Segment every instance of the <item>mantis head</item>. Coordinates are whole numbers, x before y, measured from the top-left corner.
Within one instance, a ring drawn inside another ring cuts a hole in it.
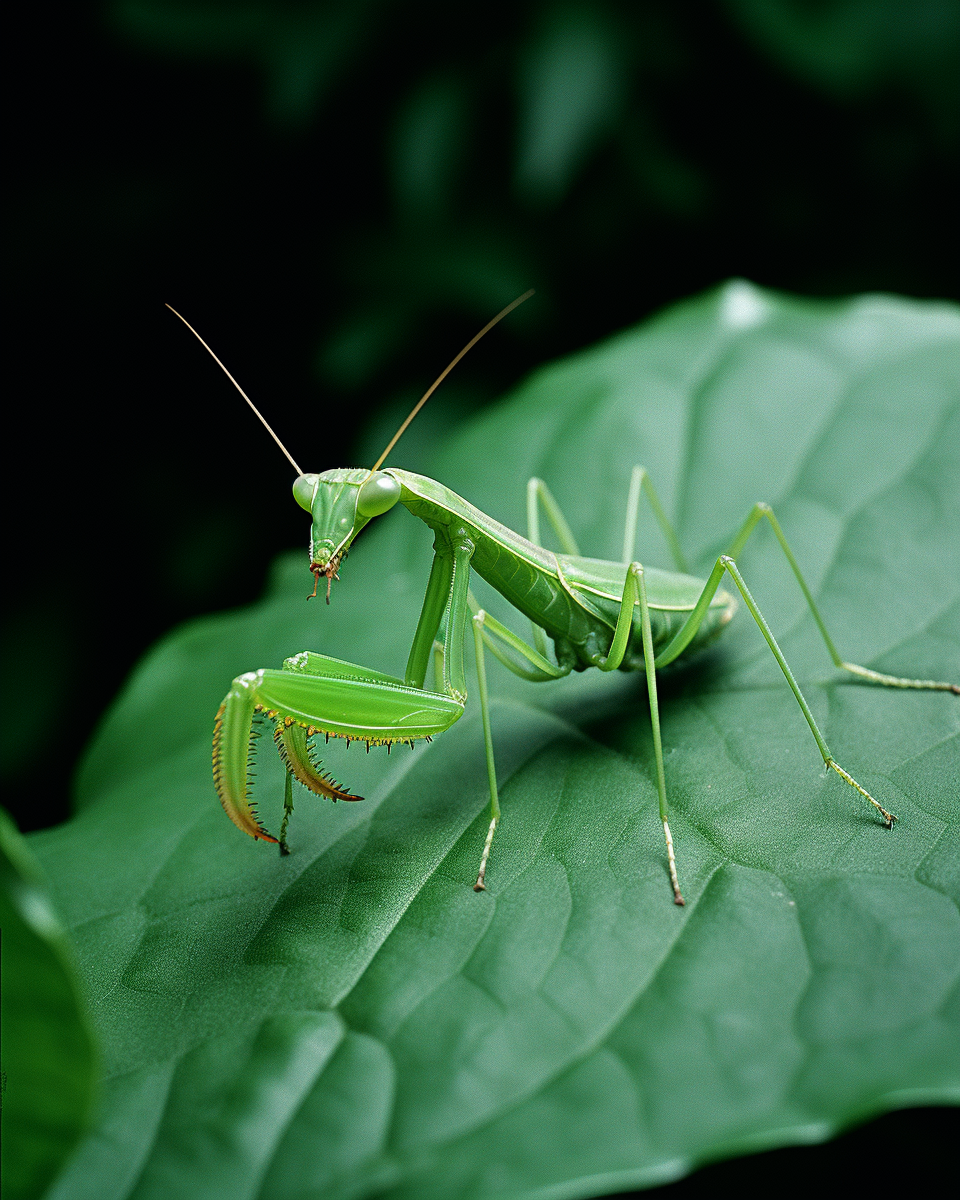
[[[338,567],[356,535],[374,517],[383,514],[397,503],[401,495],[401,485],[389,472],[358,469],[335,469],[319,474],[300,474],[293,486],[294,499],[312,516],[310,569],[315,579],[314,596],[321,576],[327,578],[326,597],[328,604],[332,579],[338,578]]]
[[[339,565],[356,535],[373,518],[391,509],[401,497],[402,487],[392,473],[379,469],[401,436],[440,383],[471,348],[506,315],[534,293],[530,290],[507,306],[474,336],[448,365],[414,407],[392,438],[372,469],[335,469],[319,474],[303,474],[296,462],[260,412],[211,348],[190,324],[171,305],[166,305],[194,335],[224,372],[263,425],[298,474],[292,489],[297,503],[312,515],[311,570],[315,578],[314,597],[321,575],[327,578],[326,597],[328,604],[332,580],[338,577]]]

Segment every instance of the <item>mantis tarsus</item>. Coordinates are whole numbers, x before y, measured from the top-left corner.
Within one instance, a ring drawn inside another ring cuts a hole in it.
[[[355,537],[369,521],[401,503],[435,533],[434,560],[403,680],[307,650],[284,661],[283,670],[262,669],[236,677],[216,717],[213,747],[214,781],[225,812],[242,831],[286,849],[286,830],[293,803],[292,780],[334,800],[358,800],[322,770],[311,740],[321,734],[374,745],[411,744],[446,731],[462,714],[467,698],[464,655],[468,624],[472,628],[492,812],[474,889],[483,891],[492,842],[500,817],[485,668],[486,650],[520,677],[537,683],[589,668],[646,672],[660,816],[675,903],[683,904],[670,830],[655,671],[704,646],[723,631],[742,599],[776,659],[805,717],[824,762],[877,810],[888,829],[896,819],[834,759],[793,674],[735,562],[757,524],[766,519],[788,561],[835,666],[867,682],[901,688],[944,690],[960,695],[960,684],[888,676],[841,659],[772,508],[757,502],[705,581],[688,574],[679,542],[644,467],[634,467],[627,499],[621,562],[582,557],[568,523],[544,481],[533,477],[527,484],[527,538],[508,529],[435,480],[382,464],[404,430],[447,373],[488,330],[531,293],[510,304],[467,344],[424,395],[372,468],[303,473],[246,395],[203,339],[185,322],[233,382],[297,471],[293,497],[312,517],[310,568],[317,586],[326,579],[326,596]],[[274,721],[274,741],[287,770],[284,815],[278,838],[268,833],[257,814],[250,768],[257,713]],[[669,545],[677,573],[644,567],[633,557],[641,496],[646,499]],[[532,623],[532,646],[480,608],[468,587],[472,568]],[[540,536],[541,509],[562,549],[560,554],[543,548]],[[433,659],[435,691],[425,687]],[[737,594],[719,588],[728,575]]]

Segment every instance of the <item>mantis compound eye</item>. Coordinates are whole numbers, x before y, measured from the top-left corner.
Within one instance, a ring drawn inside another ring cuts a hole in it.
[[[400,484],[388,472],[375,472],[361,485],[357,505],[358,515],[368,518],[380,515],[394,506],[400,498],[401,492]]]
[[[300,474],[293,484],[293,494],[297,503],[309,513],[312,509],[312,503],[319,477],[317,474]]]

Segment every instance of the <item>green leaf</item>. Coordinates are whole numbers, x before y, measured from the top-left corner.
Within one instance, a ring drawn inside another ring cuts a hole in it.
[[[78,993],[69,947],[51,906],[46,881],[9,816],[0,809],[0,928],[2,932],[2,1094],[2,1173],[6,1200],[28,1200],[43,1193],[89,1124],[96,1073],[94,1046]]]
[[[615,25],[597,6],[552,6],[539,22],[521,59],[517,85],[520,96],[516,189],[527,200],[547,208],[563,199],[591,152],[620,119],[628,93],[629,67],[623,54],[623,28]]]
[[[896,691],[838,678],[770,530],[761,527],[738,561],[839,761],[901,819],[888,832],[852,788],[822,773],[816,745],[755,625],[743,611],[712,650],[662,678],[661,710],[673,828],[687,908],[672,905],[657,807],[645,690],[637,676],[587,674],[533,687],[491,663],[494,735],[504,810],[484,895],[471,891],[488,818],[479,718],[472,703],[461,723],[428,747],[386,755],[330,746],[324,764],[366,803],[332,807],[300,793],[287,859],[239,834],[219,811],[210,780],[211,719],[231,677],[308,647],[401,675],[429,568],[431,535],[401,510],[376,523],[355,546],[329,607],[302,601],[312,582],[304,559],[279,563],[271,595],[256,608],[194,623],[160,644],[135,675],[105,723],[80,775],[78,817],[33,839],[68,920],[104,1050],[104,1115],[51,1195],[66,1200],[162,1197],[578,1197],[666,1181],[711,1158],[827,1137],[849,1123],[891,1107],[960,1101],[960,701],[950,693]],[[496,518],[522,528],[524,480],[536,473],[550,482],[586,553],[618,556],[627,482],[634,463],[647,465],[697,570],[705,575],[756,499],[772,502],[842,654],[882,672],[960,680],[960,390],[955,309],[877,296],[829,303],[780,298],[738,281],[535,375],[514,397],[463,429],[437,461],[434,474]],[[283,774],[265,738],[258,768],[259,813],[275,831],[282,810]],[[667,566],[662,541],[645,515],[640,537],[645,562]]]
[[[186,4],[179,0],[116,0],[111,6],[111,21],[122,34],[134,41],[193,59],[249,62],[260,68],[266,82],[265,95],[268,113],[279,125],[296,126],[305,123],[332,88],[347,63],[354,61],[374,15],[367,0],[356,0],[348,6],[259,3],[255,0],[238,3],[215,0]]]

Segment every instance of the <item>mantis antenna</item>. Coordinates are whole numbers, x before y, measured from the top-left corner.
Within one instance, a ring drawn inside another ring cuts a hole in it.
[[[240,386],[226,367],[206,342],[189,323],[186,319],[168,304],[164,305],[183,323],[204,347],[227,376],[261,422],[300,477],[303,473],[297,464],[266,420]]]
[[[534,294],[534,289],[530,289],[503,309],[493,318],[470,340],[441,373],[411,411],[392,438],[370,471],[371,475],[378,470],[423,406],[444,379],[478,341],[514,309]]]

